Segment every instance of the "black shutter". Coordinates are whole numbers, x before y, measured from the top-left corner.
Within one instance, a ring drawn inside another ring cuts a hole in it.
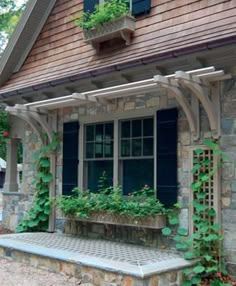
[[[138,15],[145,14],[149,13],[149,12],[151,8],[151,0],[132,0],[132,15],[136,16]]]
[[[177,202],[177,117],[178,113],[176,108],[173,109],[157,111],[157,198],[166,206],[171,206]]]
[[[72,192],[73,188],[78,186],[78,139],[79,123],[77,122],[71,122],[67,123],[64,123],[63,138],[63,169],[62,184],[63,186],[62,191],[63,195],[71,195],[71,190]]]
[[[84,0],[84,12],[86,12],[93,13],[95,9],[95,5],[99,4],[99,0]]]

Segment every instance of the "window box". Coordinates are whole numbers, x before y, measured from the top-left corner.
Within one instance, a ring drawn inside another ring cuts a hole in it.
[[[103,224],[118,225],[136,227],[159,229],[164,228],[166,225],[166,216],[162,214],[152,215],[154,216],[138,217],[130,217],[123,215],[115,214],[107,212],[97,211],[96,212],[92,212],[89,214],[89,218],[85,219],[80,218],[68,217],[69,220],[76,221],[87,222]]]
[[[135,30],[135,18],[132,17],[128,15],[126,15],[114,20],[103,23],[103,24],[93,28],[94,29],[83,30],[85,43],[89,43],[93,45],[96,49],[100,49],[99,48],[100,43],[116,38],[120,38],[124,40],[126,45],[130,45],[131,35]]]

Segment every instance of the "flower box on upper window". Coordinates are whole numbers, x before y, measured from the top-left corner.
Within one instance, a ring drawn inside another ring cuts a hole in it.
[[[113,39],[120,38],[124,40],[126,45],[129,45],[130,43],[132,33],[135,31],[135,20],[132,16],[126,15],[125,15],[118,18],[108,22],[106,22],[91,29],[85,30],[83,31],[84,35],[84,42],[92,44],[96,49],[100,49],[99,48],[100,43]]]
[[[83,30],[84,36],[84,42],[92,44],[98,51],[100,48],[100,44],[106,41],[116,39],[120,39],[124,40],[125,44],[129,45],[131,41],[131,36],[135,29],[135,17],[149,12],[151,7],[151,0],[84,0],[84,12],[82,16],[78,17],[75,21],[76,25],[80,26]]]

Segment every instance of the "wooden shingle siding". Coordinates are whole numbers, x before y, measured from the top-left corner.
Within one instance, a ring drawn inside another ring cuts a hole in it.
[[[150,13],[146,16],[137,17],[135,34],[130,46],[115,48],[111,52],[102,53],[98,55],[92,46],[84,43],[83,38],[82,30],[74,25],[73,16],[77,15],[83,11],[83,1],[73,0],[58,0],[39,37],[20,71],[12,76],[5,86],[1,88],[0,92],[12,90],[79,73],[136,59],[188,47],[231,36],[236,35],[236,0],[152,0],[152,8]]]

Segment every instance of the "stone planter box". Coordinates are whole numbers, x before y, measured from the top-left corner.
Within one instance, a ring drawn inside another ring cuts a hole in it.
[[[89,43],[93,45],[98,51],[99,49],[100,43],[113,39],[118,38],[120,38],[124,40],[126,45],[130,45],[131,35],[135,30],[135,18],[134,18],[130,16],[126,15],[112,21],[107,22],[94,28],[90,30],[85,30],[83,31],[84,35],[84,39],[85,43]]]
[[[145,228],[160,229],[165,227],[166,225],[166,216],[164,215],[157,215],[145,217],[139,217],[135,218],[122,215],[114,214],[106,212],[94,212],[90,214],[88,219],[76,218],[69,218],[70,220],[74,220],[78,221],[96,223],[106,224],[117,225],[128,226]]]

